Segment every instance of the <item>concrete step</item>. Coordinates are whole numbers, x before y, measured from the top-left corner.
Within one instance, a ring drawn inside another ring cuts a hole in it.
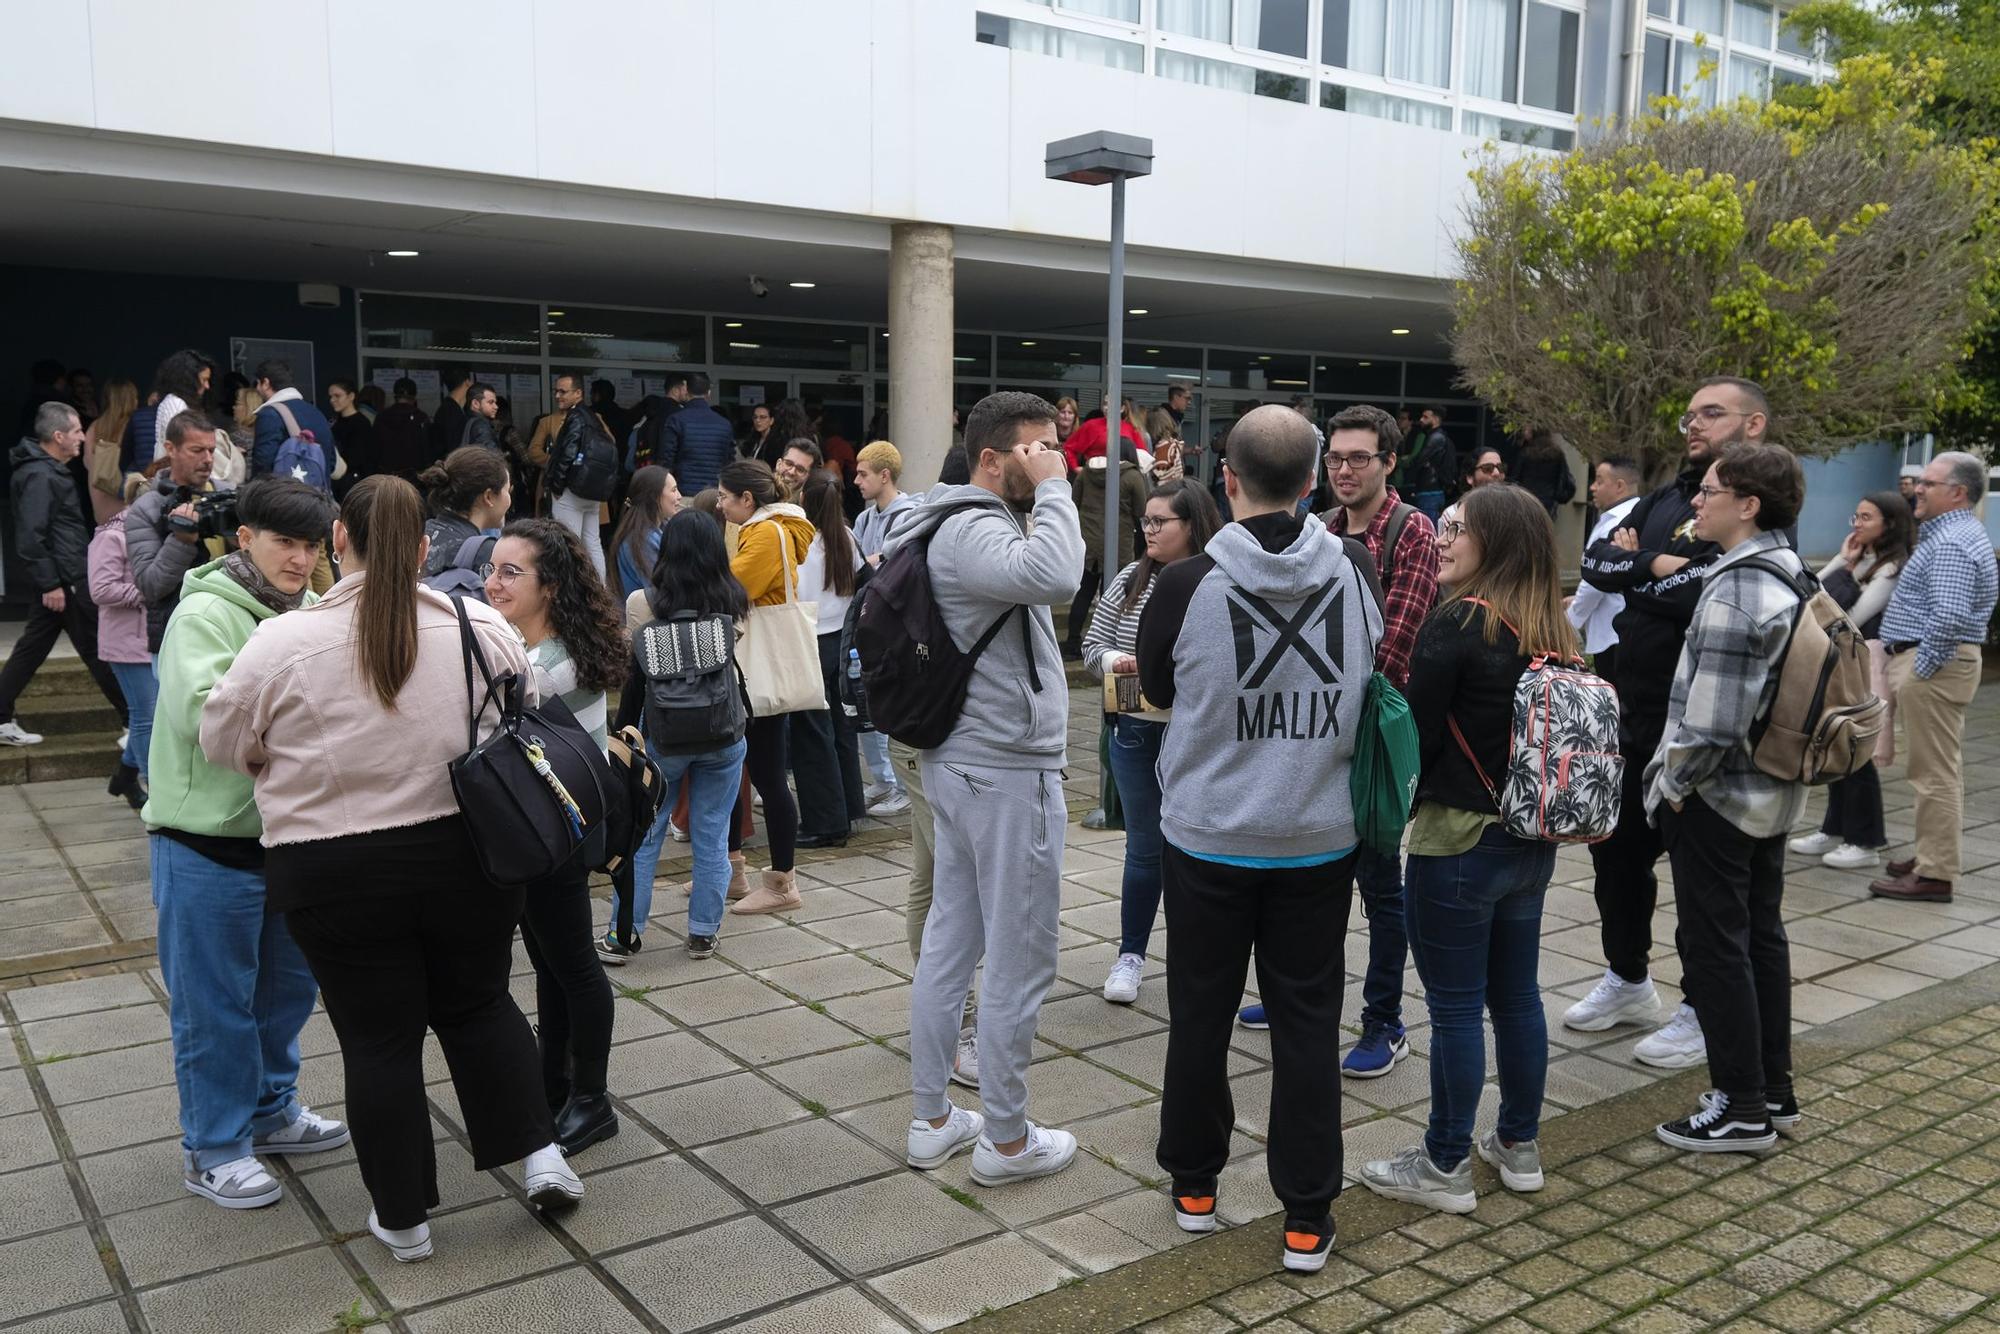
[[[24,728],[52,739],[96,732],[107,732],[115,738],[122,726],[115,711],[86,674],[81,681],[83,693],[24,693],[16,705],[17,718]]]
[[[22,783],[111,776],[119,764],[118,731],[106,731],[50,737],[37,745],[21,747],[0,744],[0,786],[17,785]]]
[[[97,693],[95,684],[81,660],[73,656],[51,656],[43,662],[22,692],[22,699],[47,695]]]

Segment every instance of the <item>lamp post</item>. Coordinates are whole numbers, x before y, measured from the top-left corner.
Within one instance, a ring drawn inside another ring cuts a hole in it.
[[[1118,569],[1119,537],[1119,462],[1122,451],[1122,362],[1123,354],[1125,181],[1151,174],[1153,155],[1151,139],[1105,131],[1099,131],[1048,143],[1045,152],[1046,178],[1095,186],[1108,183],[1112,186],[1109,255],[1106,392],[1110,407],[1105,414],[1107,427],[1104,542],[1100,589],[1108,587]]]

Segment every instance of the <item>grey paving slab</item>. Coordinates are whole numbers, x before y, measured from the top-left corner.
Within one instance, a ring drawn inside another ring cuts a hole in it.
[[[8,1327],[8,1334],[126,1334],[130,1327],[119,1302],[105,1301],[86,1306],[72,1308],[25,1321]]]
[[[398,1264],[383,1245],[366,1233],[349,1243],[349,1249],[384,1295],[400,1309],[420,1305],[566,1265],[571,1255],[528,1207],[509,1198],[434,1219],[431,1226],[434,1256],[419,1265]]]
[[[856,994],[907,983],[903,976],[857,955],[841,954],[824,958],[812,959],[758,970],[758,977],[807,1001],[824,1001],[834,997]]]
[[[753,1074],[743,1072],[626,1099],[633,1110],[660,1128],[661,1132],[682,1145],[699,1145],[811,1115],[796,1098]]]
[[[87,1229],[78,1226],[0,1244],[0,1322],[80,1303],[111,1294],[113,1288]]]
[[[763,1067],[766,1074],[805,1100],[815,1101],[823,1107],[839,1109],[910,1090],[910,1064],[901,1054],[871,1043]]]
[[[21,1025],[31,1052],[39,1061],[56,1055],[75,1056],[165,1040],[171,1036],[166,1009],[156,1005],[143,1005],[97,1010]]]
[[[58,1155],[46,1122],[38,1112],[26,1112],[0,1119],[0,1172],[10,1172],[21,1168],[57,1161]]]
[[[74,1151],[80,1155],[178,1137],[178,1093],[171,1085],[73,1104],[60,1110],[59,1115]]]
[[[218,1328],[218,1320],[235,1320],[269,1334],[309,1334],[334,1328],[358,1301],[361,1315],[375,1315],[375,1306],[327,1246],[318,1247],[231,1268],[142,1293],[139,1301],[154,1334],[205,1334]]]
[[[730,1326],[731,1334],[901,1334],[906,1326],[875,1304],[858,1288],[849,1286],[833,1289],[800,1302]]]
[[[79,1158],[78,1163],[97,1211],[106,1216],[189,1197],[183,1185],[179,1144],[167,1141],[156,1141]]]
[[[704,1027],[704,1035],[747,1065],[762,1065],[812,1053],[851,1045],[861,1040],[853,1031],[818,1014],[794,1009],[744,1018]]]
[[[127,973],[109,975],[21,988],[6,993],[6,999],[20,1022],[27,1023],[115,1007],[157,1003],[157,998],[141,976]]]
[[[852,1276],[858,1276],[893,1267],[996,1231],[999,1226],[991,1216],[956,1200],[928,1178],[910,1172],[865,1182],[778,1208],[776,1215]]]
[[[730,931],[727,923],[718,942],[719,957],[746,969],[763,969],[838,953],[842,947],[829,940],[788,923],[780,929],[767,929],[748,934]]]
[[[599,1253],[625,1247],[671,1233],[700,1227],[744,1210],[747,1206],[685,1158],[677,1154],[659,1156],[593,1173],[588,1177],[586,1206],[551,1216],[559,1227],[592,1252]]]
[[[291,1163],[298,1175],[298,1186],[308,1193],[336,1231],[358,1231],[364,1228],[372,1204],[358,1168],[351,1163],[317,1166],[312,1158],[296,1158]],[[491,1173],[475,1171],[470,1153],[453,1141],[437,1145],[439,1210],[452,1210],[499,1198],[505,1193],[501,1184]]]
[[[631,1313],[597,1276],[582,1268],[570,1268],[437,1305],[407,1316],[405,1322],[414,1334],[470,1334],[474,1331],[526,1330],[563,1330],[581,1334],[621,1334],[646,1330],[646,1325]]]
[[[6,1201],[5,1209],[0,1209],[0,1240],[83,1222],[83,1217],[63,1166],[53,1163],[0,1176],[0,1198]]]
[[[727,1054],[690,1033],[671,1033],[642,1039],[614,1048],[609,1084],[622,1097],[733,1073],[740,1065]]]
[[[321,1240],[316,1227],[295,1199],[287,1199],[259,1210],[224,1210],[185,1192],[179,1200],[117,1215],[106,1223],[127,1275],[136,1286],[143,1287],[239,1263]]]
[[[791,1006],[793,1001],[756,977],[733,973],[726,975],[667,987],[649,993],[647,1000],[683,1024],[697,1027]]]
[[[767,1205],[840,1186],[862,1178],[882,1175],[901,1167],[901,1162],[833,1120],[815,1117],[699,1149],[694,1155],[751,1199]]]
[[[985,1311],[1010,1305],[1051,1289],[1072,1275],[1071,1270],[1016,1236],[1003,1236],[914,1265],[869,1281],[869,1285],[912,1318],[924,1330],[940,1330]]]
[[[672,1330],[696,1329],[803,1296],[833,1283],[836,1277],[761,1218],[745,1217],[617,1255],[605,1261],[605,1269]]]

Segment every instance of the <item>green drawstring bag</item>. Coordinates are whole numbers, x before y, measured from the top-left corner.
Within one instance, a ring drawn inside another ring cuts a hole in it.
[[[1373,671],[1367,684],[1359,720],[1350,775],[1350,792],[1358,839],[1364,846],[1388,856],[1398,855],[1420,775],[1420,750],[1416,725],[1406,698],[1380,671]],[[1369,662],[1374,660],[1375,647],[1371,641]]]

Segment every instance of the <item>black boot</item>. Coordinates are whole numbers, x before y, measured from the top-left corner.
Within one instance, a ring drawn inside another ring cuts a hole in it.
[[[107,787],[107,794],[123,797],[134,810],[140,810],[144,805],[147,798],[139,780],[139,771],[133,766],[121,763],[116,772],[109,781]]]
[[[617,1135],[619,1127],[617,1115],[607,1092],[600,1091],[593,1093],[574,1093],[555,1117],[556,1138],[565,1156],[573,1156],[592,1145]]]

